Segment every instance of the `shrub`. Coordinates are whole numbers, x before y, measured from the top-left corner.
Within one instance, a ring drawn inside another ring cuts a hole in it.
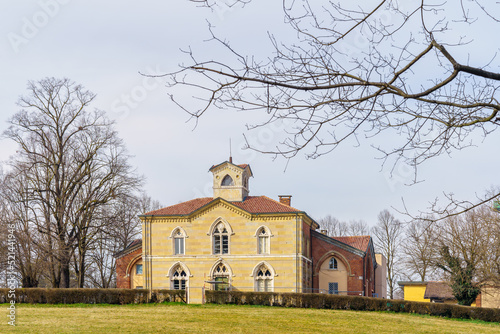
[[[207,290],[205,293],[207,303],[224,304],[228,303],[246,305],[269,305],[287,307],[312,308],[319,308],[345,310],[368,311],[387,311],[407,313],[425,314],[436,316],[451,318],[470,319],[481,320],[491,322],[500,322],[500,309],[480,308],[446,304],[422,302],[415,302],[355,296],[344,296],[321,294],[282,293],[264,292],[216,291]]]
[[[150,300],[148,300],[148,294],[146,290],[129,289],[63,289],[51,288],[47,289],[43,288],[20,288],[15,290],[15,299],[16,303],[44,304],[72,304],[76,303],[93,304],[125,304],[172,301],[185,302],[185,290],[153,290],[152,295]],[[7,303],[11,300],[8,297],[9,289],[0,289],[0,303]]]

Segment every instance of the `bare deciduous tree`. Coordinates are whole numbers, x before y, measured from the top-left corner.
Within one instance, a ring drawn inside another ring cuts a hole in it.
[[[439,230],[435,223],[430,219],[428,220],[417,220],[410,223],[405,230],[405,238],[402,244],[402,252],[404,256],[405,277],[411,281],[416,275],[420,281],[425,281],[432,277],[435,270],[435,264],[439,254],[438,250],[439,246],[436,239],[439,237]]]
[[[322,230],[326,230],[328,235],[333,237],[338,236],[340,237],[349,235],[349,227],[347,223],[339,220],[331,215],[327,215],[327,216],[319,220],[320,229]]]
[[[170,86],[186,86],[192,89],[202,104],[196,107],[184,107],[188,103],[171,98],[197,120],[210,108],[242,110],[260,110],[268,114],[268,120],[252,125],[256,127],[286,120],[292,125],[287,130],[288,138],[275,148],[263,152],[292,157],[302,150],[309,157],[314,158],[330,152],[347,139],[369,139],[385,158],[401,159],[415,168],[427,159],[467,147],[479,136],[486,136],[498,128],[500,104],[498,97],[500,75],[495,59],[498,48],[492,47],[490,38],[481,44],[473,37],[481,37],[485,30],[477,26],[480,22],[487,25],[489,32],[499,27],[498,4],[481,0],[450,2],[438,2],[431,0],[408,2],[381,0],[375,2],[355,0],[327,1],[283,0],[283,14],[296,40],[288,43],[281,42],[271,35],[270,40],[274,50],[266,60],[240,53],[229,41],[212,33],[212,42],[223,46],[231,58],[210,58],[210,53],[195,54],[190,50],[186,52],[192,61],[177,72],[166,74]],[[437,210],[444,214],[472,208],[494,198],[485,195],[475,203],[453,200],[451,205]],[[219,1],[214,0],[191,0],[214,9],[221,6],[245,5],[251,0]],[[389,133],[400,141],[392,141],[389,145],[378,142],[373,138],[382,133]]]
[[[500,239],[499,235],[500,227],[500,218],[497,212],[494,212],[489,205],[484,205],[469,211],[463,215],[450,217],[441,223],[439,234],[439,240],[440,250],[447,250],[441,253],[441,257],[438,262],[438,267],[449,273],[452,280],[457,277],[461,279],[456,273],[463,269],[467,273],[469,282],[463,281],[463,284],[469,284],[473,283],[480,288],[483,284],[500,283],[500,256]],[[450,268],[450,259],[456,263],[456,268]]]
[[[369,228],[366,222],[362,220],[351,220],[347,223],[339,220],[331,215],[328,215],[319,221],[320,229],[322,230],[326,230],[328,235],[334,237],[350,236],[354,236],[369,235]]]
[[[368,235],[369,233],[369,228],[366,222],[362,220],[351,220],[350,222],[349,220],[348,230],[349,234],[355,236]]]
[[[131,242],[140,237],[141,231],[141,222],[137,215],[150,211],[161,208],[161,204],[143,193],[136,196],[129,196],[118,201],[107,207],[102,217],[109,222],[106,229],[101,231],[97,239],[91,252],[91,266],[88,275],[89,280],[92,286],[104,288],[116,287],[116,260],[114,255],[128,246]]]
[[[85,257],[89,246],[105,221],[97,219],[96,212],[119,196],[125,196],[141,186],[142,179],[136,175],[127,162],[128,156],[122,143],[113,128],[113,123],[100,111],[88,111],[90,104],[96,95],[67,79],[46,78],[38,82],[28,82],[28,95],[20,98],[18,104],[22,109],[10,119],[10,127],[4,132],[5,136],[15,141],[19,146],[17,154],[12,158],[11,165],[13,178],[23,176],[25,184],[19,196],[29,203],[36,225],[36,229],[46,237],[47,262],[51,268],[51,280],[54,287],[70,288],[71,260],[76,259],[75,268],[77,276],[77,286],[83,287],[85,274]]]
[[[4,195],[5,190],[4,179],[4,174],[3,170],[0,165],[0,286],[7,288],[7,275],[6,273],[8,257],[8,230],[7,207],[7,202]]]
[[[403,232],[403,227],[400,221],[395,218],[388,210],[384,210],[378,214],[378,223],[371,229],[374,236],[374,242],[377,252],[383,254],[387,261],[387,281],[389,289],[389,297],[393,300],[399,274],[401,243],[401,239]]]
[[[26,189],[26,178],[22,175],[6,174],[2,181],[2,187],[1,196],[4,202],[4,206],[3,219],[8,225],[13,227],[15,257],[14,264],[19,274],[19,278],[23,287],[38,287],[39,281],[43,271],[47,269],[45,262],[47,256],[44,236],[40,233],[36,227],[36,217],[31,207]]]

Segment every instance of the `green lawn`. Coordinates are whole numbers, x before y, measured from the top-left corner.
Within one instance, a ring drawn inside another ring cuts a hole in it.
[[[153,304],[139,305],[21,305],[17,304],[16,328],[7,324],[8,318],[4,315],[0,329],[0,333],[158,333],[294,333],[472,333],[500,333],[500,324],[444,319],[434,317],[380,312],[365,312],[250,306],[216,305]],[[6,314],[7,314],[7,304],[0,304]]]

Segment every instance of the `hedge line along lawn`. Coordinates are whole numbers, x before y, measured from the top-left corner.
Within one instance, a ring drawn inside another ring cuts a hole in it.
[[[251,306],[219,305],[188,305],[171,303],[165,304],[116,305],[38,305],[16,304],[16,327],[8,326],[7,308],[8,304],[0,304],[4,314],[0,328],[0,333],[152,333],[321,333],[496,333],[500,333],[500,324],[474,321],[457,320],[407,314],[400,314],[385,312],[367,312]]]

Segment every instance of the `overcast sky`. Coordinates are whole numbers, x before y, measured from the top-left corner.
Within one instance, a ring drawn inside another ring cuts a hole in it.
[[[194,198],[212,196],[210,167],[229,158],[229,137],[232,141],[232,155],[235,163],[249,163],[255,176],[250,181],[250,195],[267,195],[276,200],[280,194],[292,195],[292,205],[317,219],[330,214],[342,220],[362,219],[372,225],[376,222],[378,213],[387,208],[403,209],[402,198],[412,214],[425,210],[429,202],[448,191],[463,199],[469,199],[498,183],[499,133],[493,133],[484,141],[476,141],[477,146],[429,161],[420,167],[418,176],[423,182],[410,186],[413,175],[411,169],[401,164],[395,166],[392,176],[390,166],[382,167],[376,151],[364,140],[358,148],[352,143],[347,143],[334,152],[315,160],[308,160],[301,154],[289,162],[243,149],[245,125],[255,120],[254,115],[214,110],[199,120],[196,127],[186,114],[170,101],[163,80],[143,77],[138,72],[155,74],[176,70],[179,63],[188,63],[189,59],[180,50],[190,47],[202,54],[214,52],[203,41],[209,38],[207,20],[214,24],[219,34],[259,56],[265,56],[270,47],[266,31],[273,31],[281,38],[288,39],[278,0],[272,9],[271,1],[256,1],[246,8],[210,11],[185,1],[82,1],[72,0],[11,1],[1,0],[0,5],[0,73],[1,77],[0,104],[0,131],[5,131],[7,119],[17,111],[16,101],[20,95],[25,94],[27,81],[51,76],[70,78],[98,95],[92,107],[107,111],[109,117],[115,120],[118,131],[133,158],[131,162],[147,179],[146,192],[166,206]],[[283,136],[282,127],[252,131],[246,135],[261,147],[273,147]],[[0,160],[7,160],[16,147],[3,138],[0,142]],[[177,91],[185,97],[191,97],[190,91]],[[399,138],[382,138],[390,142]]]

